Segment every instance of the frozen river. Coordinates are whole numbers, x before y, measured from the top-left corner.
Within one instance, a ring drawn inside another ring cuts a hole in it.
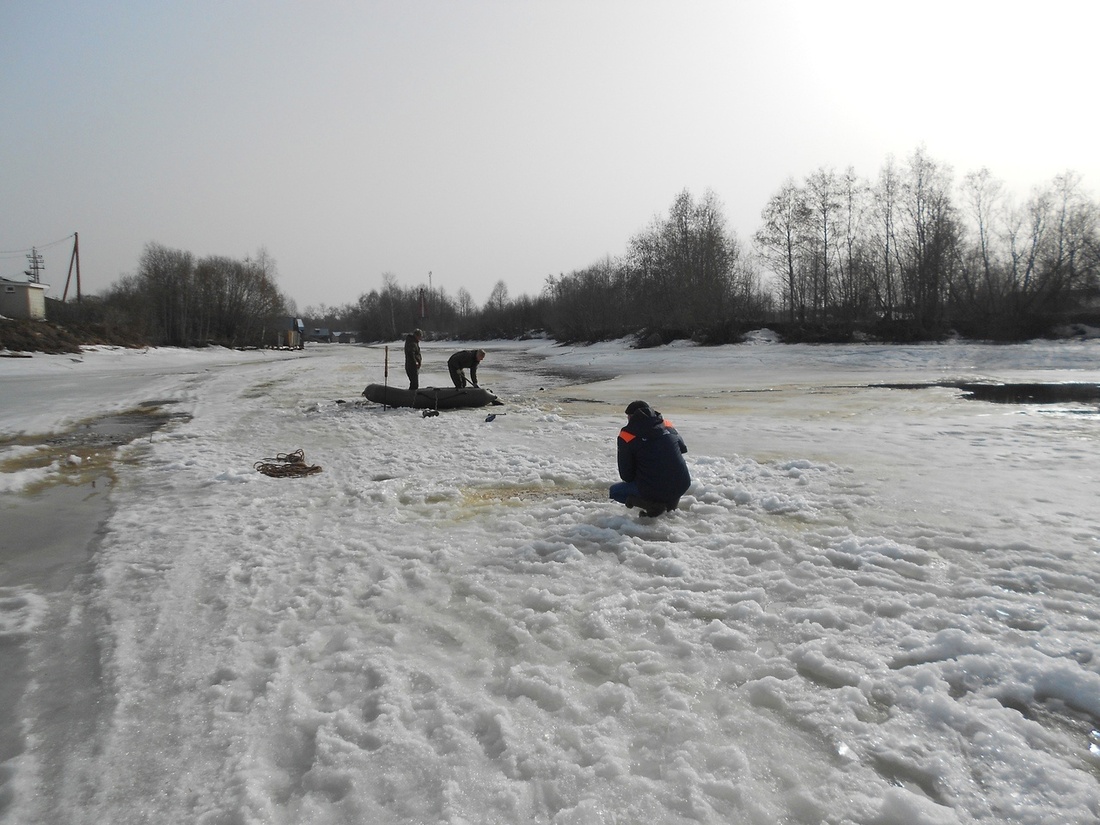
[[[382,380],[383,349],[324,345],[300,353],[149,350],[0,360],[0,661],[9,675],[0,691],[0,823],[600,823],[667,822],[937,825],[944,823],[1094,823],[1100,816],[1100,514],[1100,409],[1094,401],[995,403],[968,399],[957,383],[1100,384],[1100,344],[804,347],[769,344],[631,350],[619,342],[575,349],[538,342],[491,342],[478,376],[506,405],[428,417],[363,402],[362,386]],[[674,422],[687,441],[694,482],[679,511],[653,521],[607,501],[616,433],[633,398],[645,398]],[[274,479],[255,472],[254,462],[298,449],[323,471],[307,478]],[[447,346],[426,344],[424,384],[446,384]],[[124,438],[95,440],[121,414],[131,415]]]

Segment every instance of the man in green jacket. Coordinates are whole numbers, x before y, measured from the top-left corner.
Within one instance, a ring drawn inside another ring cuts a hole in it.
[[[422,339],[422,333],[421,329],[416,329],[406,336],[404,347],[405,361],[405,370],[410,382],[409,390],[416,391],[419,385],[419,372],[422,362],[421,353],[419,343]]]
[[[448,359],[448,367],[451,378],[456,388],[464,388],[467,384],[467,379],[462,371],[469,368],[470,374],[469,382],[475,387],[479,387],[476,372],[479,364],[484,358],[486,354],[484,349],[458,351]]]

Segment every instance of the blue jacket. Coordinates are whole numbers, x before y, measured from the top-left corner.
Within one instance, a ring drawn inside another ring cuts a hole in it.
[[[660,413],[647,408],[631,416],[626,426],[621,429],[617,442],[617,459],[619,474],[623,481],[636,483],[643,499],[665,504],[675,504],[689,487],[691,482],[690,474],[682,454],[687,452],[686,443],[669,421],[665,421]]]

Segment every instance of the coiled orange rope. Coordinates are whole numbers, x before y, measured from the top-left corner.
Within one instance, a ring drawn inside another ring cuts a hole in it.
[[[300,477],[320,473],[323,469],[318,465],[306,465],[304,451],[300,449],[294,452],[285,454],[279,454],[274,458],[270,458],[259,461],[253,465],[256,470],[268,476],[275,477]]]

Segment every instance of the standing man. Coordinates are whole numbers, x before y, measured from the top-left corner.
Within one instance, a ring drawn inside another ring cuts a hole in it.
[[[422,361],[419,343],[422,339],[422,333],[421,329],[416,329],[406,336],[404,347],[405,361],[405,370],[410,382],[410,390],[414,391],[418,390],[419,380],[418,376]]]
[[[627,407],[628,422],[620,431],[617,442],[617,465],[622,482],[611,485],[609,492],[610,499],[623,503],[629,508],[640,507],[645,517],[655,517],[667,511],[677,509],[680,497],[686,492],[691,483],[690,474],[683,456],[687,451],[686,443],[670,422],[665,420],[644,401],[633,401]]]
[[[476,375],[478,364],[484,359],[486,352],[482,349],[460,351],[452,355],[448,360],[448,367],[451,378],[456,388],[464,388],[468,382],[462,370],[469,368],[470,372],[470,382],[475,388],[479,386]]]

